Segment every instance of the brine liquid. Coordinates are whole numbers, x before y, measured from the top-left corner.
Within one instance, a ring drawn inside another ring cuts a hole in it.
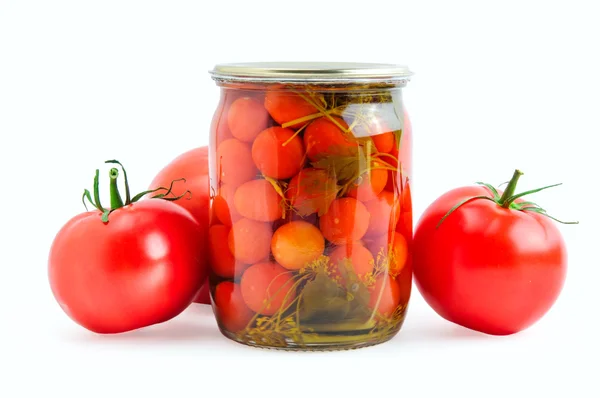
[[[212,199],[209,238],[211,273],[211,294],[219,327],[227,337],[247,345],[304,350],[353,348],[380,343],[394,337],[404,321],[410,296],[412,275],[410,246],[412,238],[411,171],[411,132],[399,89],[384,88],[344,89],[317,92],[304,87],[277,87],[261,89],[222,88],[222,98],[212,123],[210,161]]]

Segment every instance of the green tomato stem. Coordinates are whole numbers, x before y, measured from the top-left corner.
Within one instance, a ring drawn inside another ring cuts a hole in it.
[[[123,201],[119,192],[117,181],[118,180],[119,172],[117,168],[111,168],[109,172],[110,182],[110,192],[111,210],[114,210],[123,207]]]
[[[513,200],[510,200],[514,193],[519,179],[524,173],[517,169],[516,169],[511,179],[508,183],[507,187],[500,199],[499,204],[504,208],[509,208]]]

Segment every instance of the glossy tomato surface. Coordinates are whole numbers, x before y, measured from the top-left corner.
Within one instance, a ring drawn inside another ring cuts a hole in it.
[[[204,233],[207,237],[207,233],[209,218],[209,203],[208,148],[207,146],[192,149],[180,155],[174,159],[157,174],[150,185],[150,189],[154,189],[160,187],[169,187],[172,181],[183,178],[185,178],[185,182],[181,181],[175,183],[172,196],[180,196],[188,189],[192,194],[174,202],[189,211],[198,222],[201,227],[206,231]],[[194,302],[205,304],[210,304],[208,280],[200,291]],[[201,254],[206,256],[205,252]]]
[[[482,195],[491,196],[485,187],[462,187],[444,194],[426,209],[416,228],[413,249],[414,276],[416,285],[429,305],[445,319],[469,328],[489,334],[502,335],[515,333],[532,325],[548,311],[559,296],[565,280],[567,267],[567,256],[564,242],[553,220],[536,213],[506,209],[489,200],[474,200],[460,207],[450,215],[436,228],[440,220],[453,206],[470,197]]]
[[[83,213],[70,220],[58,233],[52,245],[49,257],[49,278],[52,291],[60,306],[75,322],[92,331],[99,333],[114,333],[123,332],[166,321],[181,313],[193,300],[206,278],[207,271],[204,254],[206,244],[205,231],[187,211],[171,202],[158,199],[141,201],[113,211],[107,223],[102,223],[100,211]]]

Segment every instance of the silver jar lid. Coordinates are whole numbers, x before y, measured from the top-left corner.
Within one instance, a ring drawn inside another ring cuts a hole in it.
[[[406,83],[413,74],[407,67],[403,65],[372,63],[320,62],[258,62],[254,63],[241,63],[217,64],[210,73],[215,81],[289,82],[328,83],[343,82],[347,83],[356,82],[388,82],[398,84]]]

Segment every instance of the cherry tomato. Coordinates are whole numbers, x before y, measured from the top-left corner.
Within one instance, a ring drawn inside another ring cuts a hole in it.
[[[376,167],[382,167],[381,162],[373,161],[372,165],[373,169],[368,172],[363,173],[348,192],[347,195],[358,199],[364,202],[374,200],[384,189],[386,185],[388,177],[388,170],[379,168]]]
[[[230,184],[235,187],[254,178],[258,173],[253,161],[250,146],[234,138],[223,141],[219,144],[217,150],[217,155],[216,164],[219,175],[220,181]]]
[[[294,131],[290,129],[286,129],[279,127],[271,127],[261,132],[255,140],[252,146],[252,157],[257,168],[266,176],[278,179],[285,179],[290,178],[299,172],[303,165],[304,161],[304,149],[302,141],[298,136],[294,136]]]
[[[238,220],[243,217],[237,212],[234,203],[234,197],[236,189],[233,185],[227,184],[222,184],[218,189],[217,194],[213,199],[212,205],[214,214],[218,221],[224,225],[231,226],[233,222]]]
[[[155,189],[159,187],[169,187],[172,181],[184,178],[186,181],[179,181],[174,184],[171,197],[176,197],[182,195],[188,189],[192,195],[174,202],[189,211],[198,222],[200,227],[204,229],[204,236],[207,236],[209,213],[209,189],[208,166],[208,149],[205,145],[204,147],[195,148],[184,153],[175,158],[156,175],[150,185],[148,189]],[[207,281],[193,302],[205,304],[210,304],[208,281]]]
[[[83,327],[98,333],[119,333],[166,321],[181,313],[192,301],[202,286],[207,274],[205,255],[198,255],[206,252],[206,240],[205,231],[187,210],[176,204],[160,199],[150,199],[133,203],[129,200],[117,199],[116,178],[118,171],[111,169],[111,213],[104,216],[100,210],[82,213],[69,220],[56,235],[49,254],[48,272],[51,289],[58,303],[68,316]],[[93,205],[99,209],[103,207],[96,200]]]
[[[266,94],[264,105],[274,120],[279,124],[283,124],[319,112],[316,108],[304,99],[296,94],[284,91],[270,90]],[[303,124],[301,123],[290,127],[296,128],[299,127]]]
[[[340,245],[354,242],[361,239],[365,234],[368,228],[370,220],[370,215],[367,209],[363,203],[353,198],[340,198],[333,201],[327,212],[320,218],[320,228],[325,238],[335,244]]]
[[[218,284],[215,289],[215,313],[216,317],[219,322],[221,327],[228,331],[233,333],[241,331],[247,326],[254,316],[254,312],[249,309],[245,303],[241,293],[241,288],[239,285],[229,281],[225,281]]]
[[[376,236],[389,233],[392,228],[398,223],[400,215],[400,203],[395,201],[394,193],[387,191],[383,191],[374,199],[364,203],[370,215],[370,221],[366,236]]]
[[[550,218],[531,210],[519,210],[521,199],[513,202],[507,199],[514,194],[514,187],[520,175],[518,170],[507,187],[507,197],[502,196],[494,197],[490,189],[484,186],[462,187],[447,192],[432,203],[423,214],[416,228],[414,240],[413,265],[416,285],[429,305],[445,319],[468,328],[495,335],[505,335],[515,333],[532,325],[548,311],[559,296],[565,280],[567,265],[567,254],[561,234]],[[456,205],[466,200],[480,196],[492,198],[471,200],[457,208],[440,223],[443,217]],[[538,208],[531,204],[531,209]]]
[[[224,225],[217,224],[210,227],[209,232],[209,256],[211,268],[214,273],[225,278],[233,278],[241,275],[241,274],[247,266],[239,261],[236,261],[228,245],[228,239],[231,228]]]
[[[236,190],[234,198],[235,207],[240,215],[247,218],[263,222],[274,221],[282,217],[282,207],[281,205],[282,199],[275,190],[271,183],[265,180],[252,180],[243,184]]]
[[[252,220],[246,218],[242,218],[233,224],[228,237],[228,244],[231,252],[235,259],[243,263],[250,264],[266,259],[269,254],[272,235],[272,231],[269,224]]]
[[[293,288],[294,283],[290,271],[289,271],[277,264],[268,262],[258,263],[253,265],[244,272],[241,281],[241,290],[243,298],[248,307],[255,312],[265,315],[272,315],[283,307],[289,305],[295,297],[295,292]]]
[[[392,260],[390,264],[390,272],[395,275],[401,273],[406,264],[409,253],[408,244],[406,238],[401,234],[397,232],[394,232],[389,235],[387,233],[379,236],[370,238],[365,242],[367,247],[375,257],[381,254],[389,256],[389,248],[392,247],[392,256],[390,256]]]
[[[348,133],[343,132],[340,128],[340,126],[347,129],[348,125],[344,120],[338,117],[333,117],[337,124],[327,117],[322,117],[313,121],[304,131],[304,145],[306,149],[308,158],[313,162],[327,156],[357,156],[358,142]]]
[[[330,253],[330,260],[332,264],[340,266],[344,260],[349,260],[356,275],[361,279],[365,277],[367,273],[373,271],[374,263],[374,258],[370,251],[361,244],[362,243],[355,242],[345,245],[339,246]]]
[[[388,153],[392,151],[394,147],[395,141],[394,136],[392,132],[387,132],[380,134],[374,135],[371,137],[375,146],[379,152]]]
[[[269,115],[263,105],[255,99],[248,97],[242,97],[235,100],[230,106],[228,114],[228,126],[233,136],[241,141],[248,142],[252,142],[260,132],[264,130],[268,126],[269,120]]]
[[[303,221],[293,221],[279,227],[274,233],[271,244],[271,251],[275,259],[279,264],[288,269],[295,270],[300,269],[321,256],[324,250],[324,239],[320,230],[310,223]]]

